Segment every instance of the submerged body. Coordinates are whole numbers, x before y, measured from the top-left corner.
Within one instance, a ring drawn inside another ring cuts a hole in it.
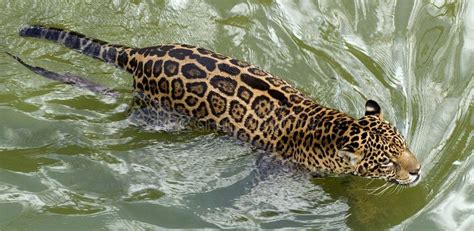
[[[360,119],[355,119],[340,111],[322,106],[307,97],[283,80],[250,64],[198,47],[181,44],[165,45],[142,48],[134,48],[118,45],[114,45],[73,32],[39,26],[29,26],[20,31],[21,36],[42,38],[55,41],[82,53],[115,65],[133,74],[133,89],[143,95],[149,107],[158,107],[192,119],[212,129],[234,137],[241,141],[250,143],[259,148],[301,165],[313,172],[326,172],[340,174],[350,174],[383,179],[405,185],[415,183],[419,178],[420,163],[408,149],[405,141],[398,131],[383,119],[380,108],[376,102],[369,100],[366,105],[366,115]]]

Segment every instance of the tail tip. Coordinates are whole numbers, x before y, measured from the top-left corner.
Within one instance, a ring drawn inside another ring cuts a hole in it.
[[[22,27],[19,32],[19,35],[23,37],[28,37],[32,36],[35,37],[39,35],[41,35],[42,32],[44,27],[36,25],[28,25],[23,27]]]

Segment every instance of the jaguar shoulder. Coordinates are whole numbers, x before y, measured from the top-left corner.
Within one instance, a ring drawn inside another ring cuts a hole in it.
[[[285,81],[255,66],[203,48],[182,44],[162,45],[143,48],[135,48],[111,44],[74,32],[40,26],[27,26],[20,31],[20,36],[42,38],[56,42],[87,55],[115,65],[133,74],[133,89],[150,100],[154,106],[188,117],[205,124],[212,129],[221,132],[303,166],[310,171],[349,174],[382,179],[399,184],[408,185],[415,183],[419,178],[420,163],[410,151],[403,137],[396,128],[383,119],[381,108],[375,101],[367,100],[365,115],[359,119],[355,119],[340,111],[322,106],[304,95]]]

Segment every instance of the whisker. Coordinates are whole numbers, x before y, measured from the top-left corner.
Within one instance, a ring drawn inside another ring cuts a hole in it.
[[[406,186],[400,185],[400,187],[398,189],[397,193],[401,192],[405,187]]]
[[[370,194],[378,196],[379,195],[384,191],[386,190],[387,185],[391,184],[389,182],[385,182],[383,185],[376,188],[371,191]]]
[[[366,185],[367,186],[371,184],[374,180],[372,177],[370,180]]]
[[[372,179],[369,179],[371,180],[367,183],[366,183],[365,187],[361,190],[368,191],[372,191],[375,189],[371,188],[371,185],[374,181],[373,177]],[[365,188],[366,187],[368,188]]]
[[[373,194],[372,195],[382,188],[384,185],[378,187],[377,188],[369,189],[367,190],[370,190],[369,194]]]
[[[384,193],[389,189],[394,186],[393,185],[393,184],[390,183],[386,185],[389,185],[383,189],[383,190],[378,193],[378,196],[380,196]]]
[[[389,192],[392,194],[397,193],[397,191],[399,187],[399,185],[395,185],[395,187]]]
[[[364,188],[360,189],[366,191],[372,190],[370,187],[370,183],[371,185],[374,180],[373,178],[368,178],[369,181],[365,184]]]

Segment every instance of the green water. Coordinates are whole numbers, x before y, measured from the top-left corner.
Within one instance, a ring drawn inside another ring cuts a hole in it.
[[[0,230],[83,230],[88,229],[143,230],[163,228],[266,228],[303,227],[319,229],[341,229],[468,230],[474,226],[474,116],[473,112],[474,80],[474,1],[320,1],[195,1],[181,0],[159,1],[32,1],[0,0],[0,50],[20,55],[26,62],[59,72],[72,72],[118,90],[122,96],[116,100],[50,81],[32,73],[6,55],[0,54]],[[146,46],[175,42],[199,45],[255,64],[289,81],[321,103],[344,111],[356,117],[362,116],[365,99],[375,99],[380,103],[388,120],[395,124],[407,138],[410,147],[422,163],[423,178],[419,184],[410,188],[381,188],[383,182],[351,177],[312,179],[304,175],[275,170],[263,176],[259,173],[258,152],[219,135],[192,131],[145,130],[130,123],[125,112],[130,99],[131,76],[110,66],[49,42],[18,37],[17,30],[28,24],[41,24],[71,29],[106,41],[134,46]]]

